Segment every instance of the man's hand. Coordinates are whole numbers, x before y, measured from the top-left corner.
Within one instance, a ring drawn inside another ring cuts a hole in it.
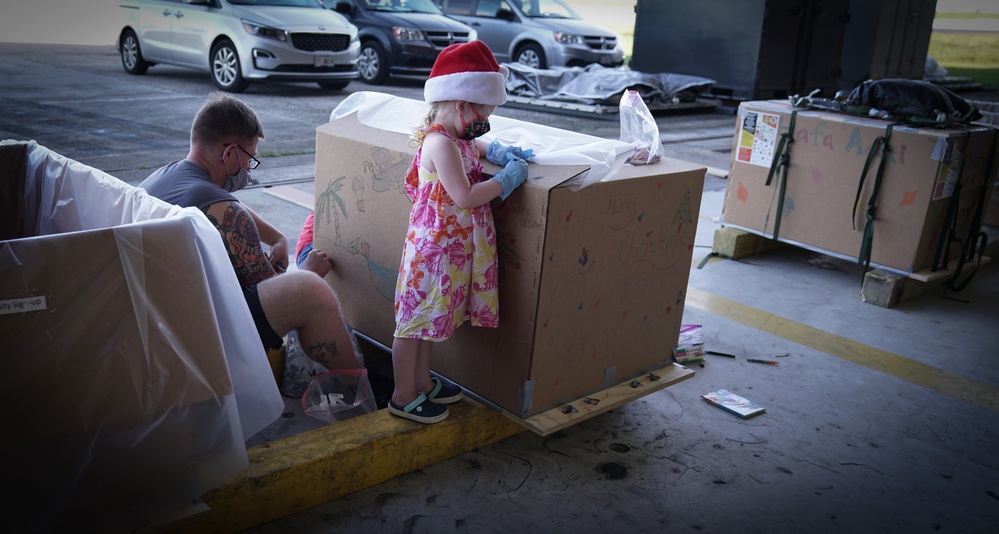
[[[270,249],[268,255],[268,260],[275,272],[282,273],[287,270],[289,248],[287,239],[282,234],[279,239],[270,245]]]

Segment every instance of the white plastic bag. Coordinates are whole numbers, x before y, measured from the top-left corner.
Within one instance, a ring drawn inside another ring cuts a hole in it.
[[[376,411],[377,407],[366,369],[352,369],[330,371],[317,377],[311,382],[302,398],[302,405],[304,413],[330,424]]]
[[[625,162],[631,165],[644,165],[654,163],[664,156],[664,149],[660,137],[657,123],[638,92],[633,90],[628,90],[623,92],[619,107],[620,122],[621,126],[620,140],[635,147],[634,152]]]
[[[287,335],[285,346],[285,365],[281,389],[282,394],[289,397],[300,398],[306,391],[310,382],[319,376],[329,371],[325,366],[309,358],[302,347],[296,330],[292,329]]]

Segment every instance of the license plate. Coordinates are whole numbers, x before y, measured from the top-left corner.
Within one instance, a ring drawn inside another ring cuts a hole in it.
[[[601,55],[599,58],[599,63],[604,66],[609,66],[613,64],[614,63],[614,59],[612,56],[608,55]]]
[[[332,56],[326,56],[318,55],[314,57],[314,67],[329,67],[335,65],[335,58]]]

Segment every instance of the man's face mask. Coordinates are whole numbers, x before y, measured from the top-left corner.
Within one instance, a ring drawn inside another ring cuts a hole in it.
[[[238,151],[236,155],[238,166],[237,174],[233,175],[229,174],[228,166],[226,166],[224,159],[224,155],[220,159],[226,167],[226,179],[223,188],[230,193],[238,191],[244,188],[249,184],[250,178],[250,171],[241,163]],[[250,165],[254,168],[256,159],[251,157],[251,161]],[[236,145],[237,149],[244,150],[238,145]]]
[[[490,131],[490,124],[487,118],[480,115],[474,107],[472,109],[476,116],[470,123],[465,123],[463,116],[462,118],[462,122],[464,129],[461,136],[462,140],[472,140],[485,134]]]

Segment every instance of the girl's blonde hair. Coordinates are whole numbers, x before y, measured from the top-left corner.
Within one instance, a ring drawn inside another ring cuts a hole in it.
[[[428,112],[424,120],[424,127],[428,127],[434,123],[440,111],[447,106],[453,104],[453,101],[438,101],[432,103]]]
[[[452,107],[456,101],[452,100],[450,101],[437,101],[432,103],[429,111],[424,120],[424,128],[428,127],[434,123],[441,110]],[[472,106],[475,111],[481,114],[483,112],[483,108],[488,108],[492,106],[470,102],[465,102]]]

